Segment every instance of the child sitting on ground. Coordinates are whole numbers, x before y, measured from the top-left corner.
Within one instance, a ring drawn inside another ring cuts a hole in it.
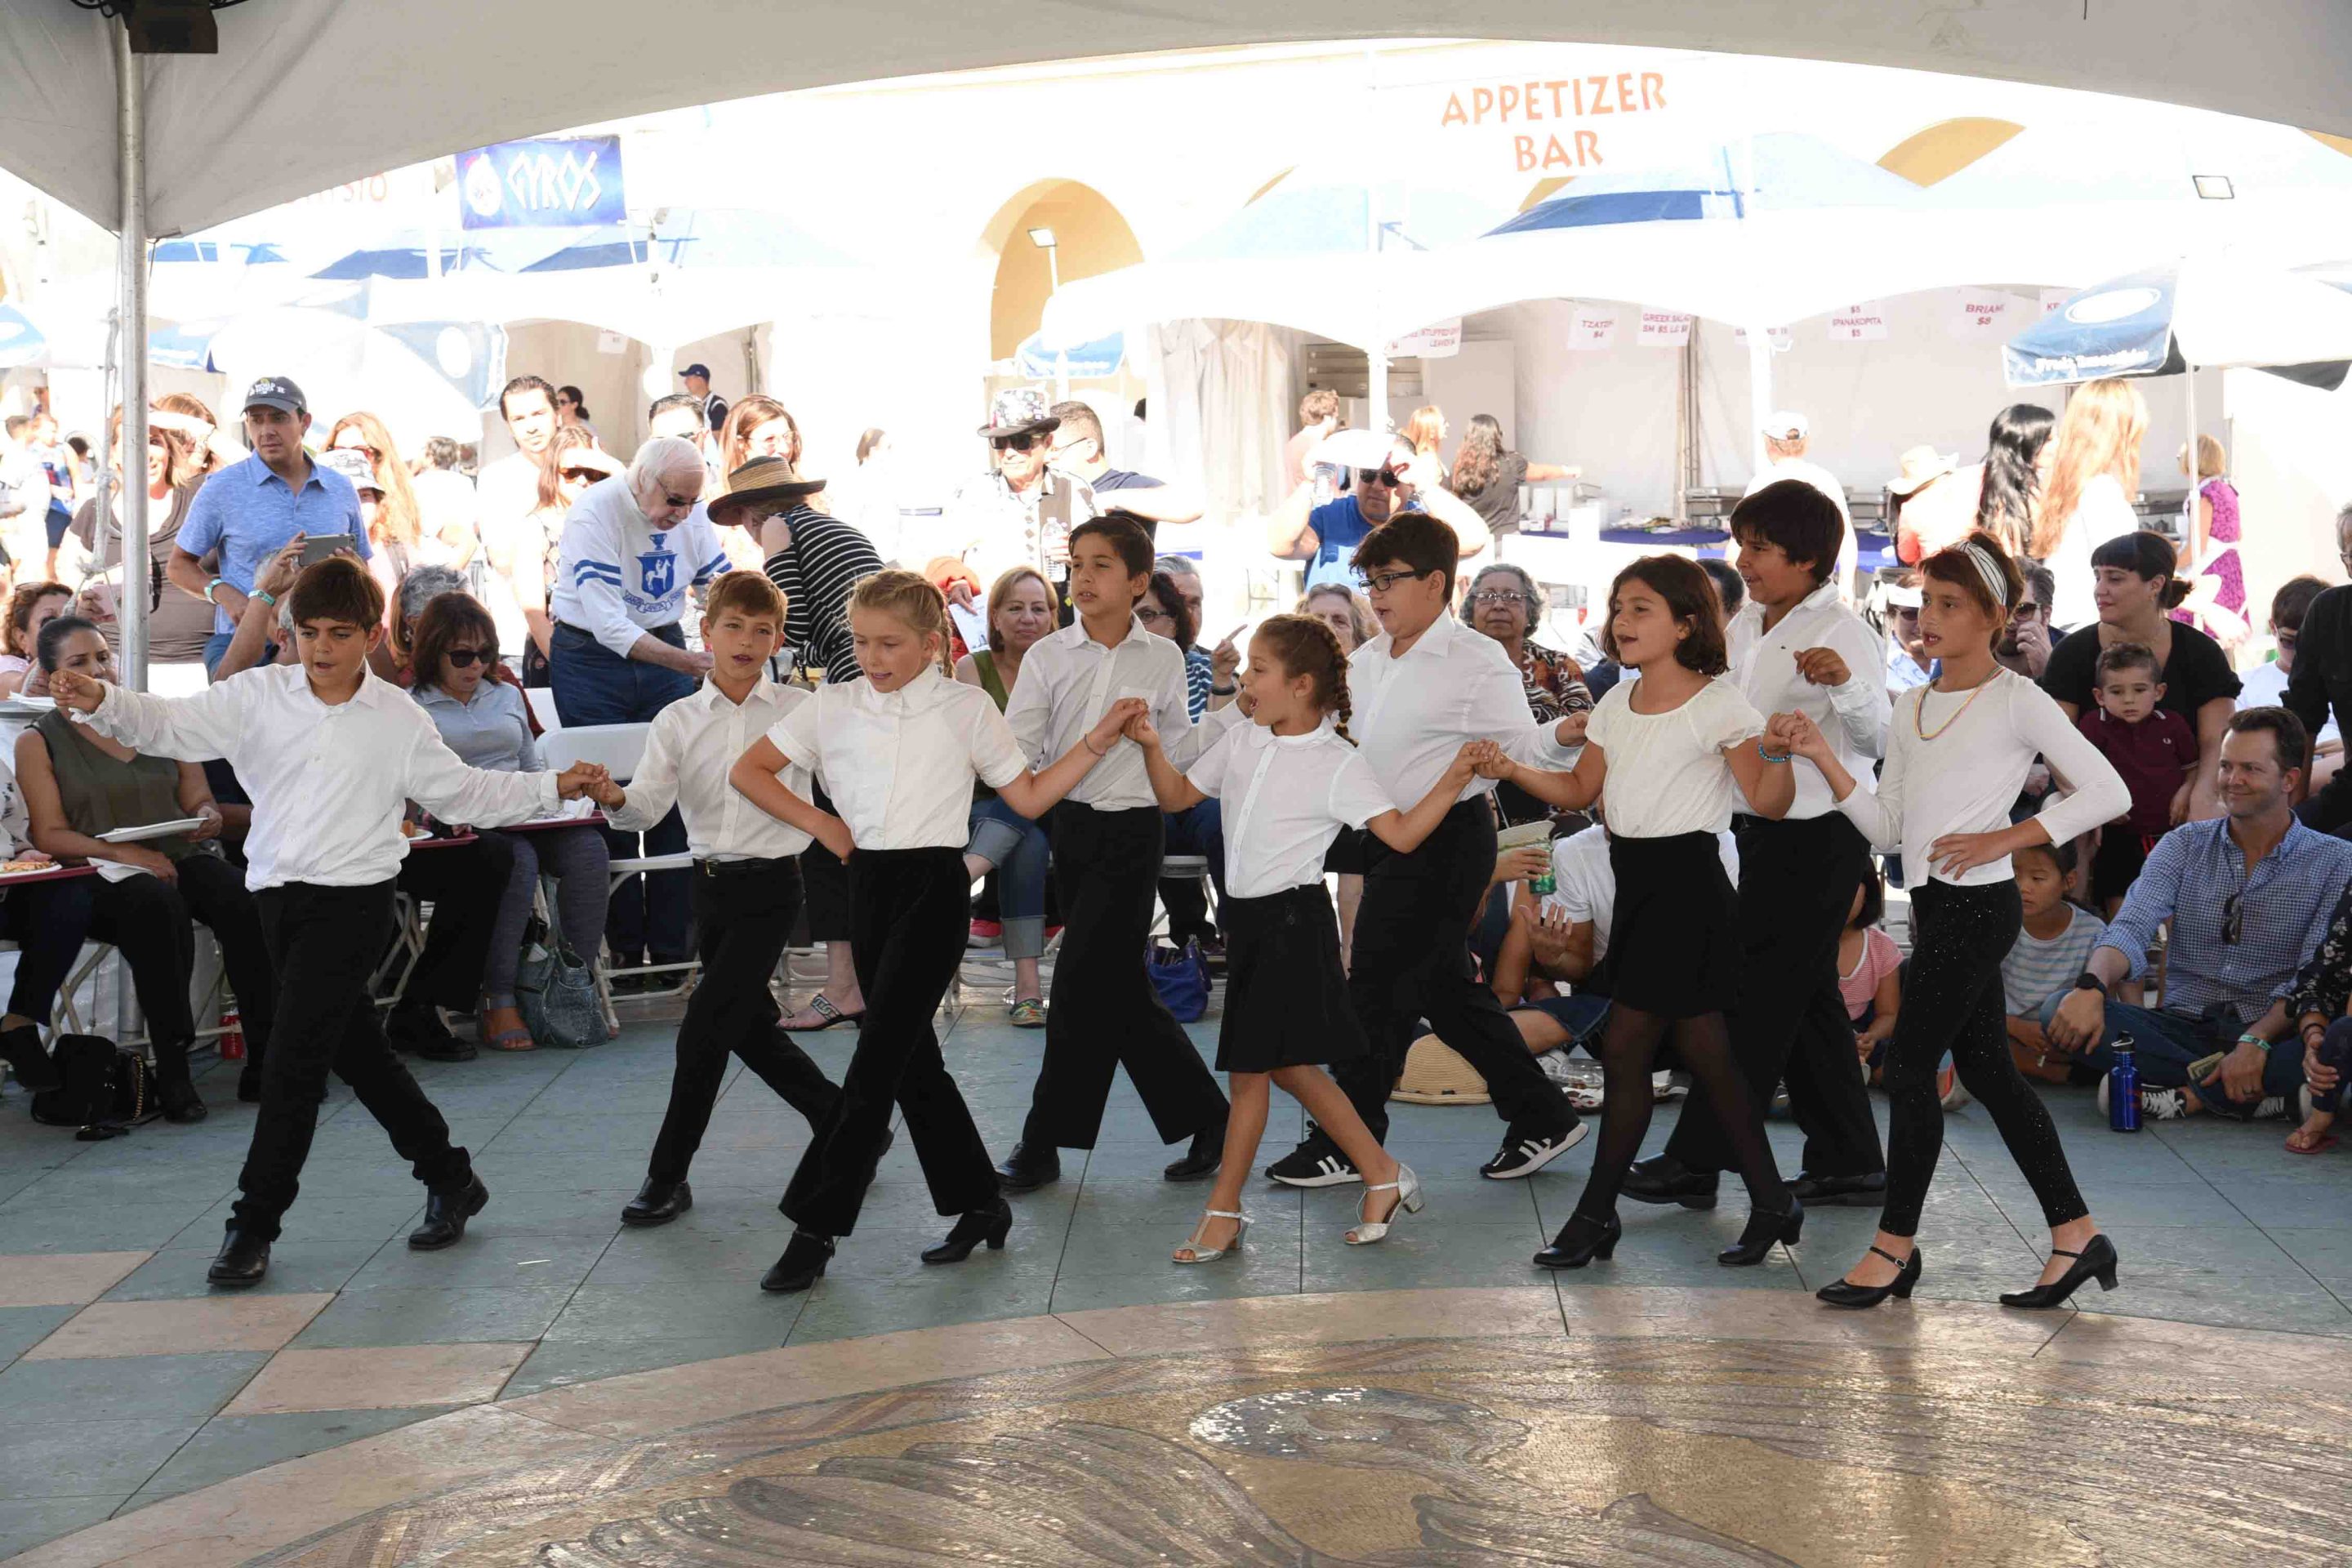
[[[2173,802],[2199,759],[2198,742],[2186,719],[2158,706],[2167,689],[2156,654],[2144,645],[2126,643],[2104,648],[2096,664],[2095,710],[2080,714],[2076,727],[2117,771],[2131,791],[2131,810],[2103,829],[2092,866],[2092,896],[2111,919],[2144,864],[2148,848],[2173,825]]]
[[[1857,1055],[1864,1071],[1875,1081],[1886,1041],[1893,1036],[1899,1006],[1902,954],[1884,928],[1885,897],[1883,879],[1874,872],[1865,877],[1856,890],[1845,931],[1841,934],[1837,960],[1840,987],[1855,1035]]]
[[[2031,846],[2011,855],[2013,872],[2022,908],[2022,928],[2000,967],[2011,1055],[2024,1077],[2042,1082],[2091,1081],[2096,1075],[2047,1039],[2041,1019],[2046,1002],[2071,990],[2107,927],[2098,916],[2068,901],[2064,893],[2075,871],[2077,857],[2073,842]]]

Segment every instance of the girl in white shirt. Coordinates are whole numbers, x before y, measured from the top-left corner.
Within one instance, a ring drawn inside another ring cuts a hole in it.
[[[1007,722],[983,690],[948,680],[939,668],[949,628],[940,592],[916,574],[888,569],[861,581],[847,609],[864,680],[824,685],[746,751],[729,773],[732,785],[757,806],[822,842],[848,866],[852,947],[868,1011],[834,1112],[816,1131],[780,1205],[798,1228],[761,1288],[779,1293],[804,1289],[822,1275],[838,1237],[851,1234],[884,1146],[893,1101],[901,1109],[939,1215],[959,1216],[948,1238],[922,1255],[926,1262],[961,1262],[981,1243],[1001,1249],[1012,1223],[986,1146],[942,1058],[931,1020],[963,957],[971,880],[962,859],[975,777],[1033,819],[1057,802],[1109,750],[1143,703],[1123,699],[1055,763],[1033,774]],[[793,765],[821,774],[839,816],[819,809],[779,776]]]
[[[1239,1203],[1267,1121],[1272,1083],[1301,1102],[1367,1182],[1349,1245],[1381,1242],[1395,1212],[1423,1207],[1417,1176],[1387,1153],[1322,1065],[1369,1052],[1340,963],[1334,909],[1322,883],[1324,858],[1342,828],[1367,829],[1400,853],[1413,852],[1444,817],[1474,776],[1467,746],[1410,813],[1399,810],[1348,736],[1347,659],[1331,627],[1307,615],[1279,615],[1264,623],[1253,638],[1241,684],[1253,722],[1231,727],[1188,771],[1179,773],[1146,717],[1130,723],[1162,810],[1180,813],[1214,796],[1223,801],[1227,895],[1221,909],[1228,941],[1226,992],[1215,1068],[1228,1074],[1231,1100],[1221,1165],[1203,1220],[1172,1258],[1179,1264],[1205,1263],[1239,1247],[1249,1222]]]
[[[1482,775],[1509,779],[1552,805],[1580,811],[1608,790],[1611,860],[1616,887],[1607,971],[1612,1004],[1600,1049],[1604,1068],[1602,1129],[1587,1187],[1566,1225],[1534,1261],[1544,1268],[1579,1268],[1611,1256],[1622,1233],[1615,1201],[1650,1122],[1652,1060],[1671,1029],[1677,1054],[1707,1092],[1749,1192],[1753,1211],[1738,1253],[1799,1239],[1803,1210],[1781,1182],[1762,1130],[1760,1111],[1731,1055],[1724,1013],[1738,1005],[1742,951],[1737,896],[1722,865],[1717,839],[1740,796],[1762,818],[1781,818],[1795,796],[1788,752],[1760,743],[1764,721],[1729,679],[1720,602],[1709,576],[1685,558],[1654,555],[1629,565],[1612,583],[1603,648],[1639,679],[1615,686],[1592,712],[1576,769],[1565,773],[1531,770],[1488,745],[1477,759]]]
[[[2056,1307],[2094,1274],[2112,1289],[2116,1252],[2089,1216],[2046,1109],[2019,1074],[2008,1048],[2000,964],[2021,931],[2021,907],[2009,857],[2027,846],[2064,843],[2126,811],[2129,794],[2114,769],[2040,688],[1996,664],[1991,651],[2024,587],[2021,572],[1990,535],[1981,532],[1923,563],[1922,638],[1941,669],[1936,682],[1906,694],[1896,706],[1878,790],[1862,790],[1810,718],[1793,712],[1773,717],[1772,736],[1820,767],[1841,807],[1882,851],[1901,847],[1913,900],[1914,949],[1902,1011],[1885,1057],[1885,1081],[1890,1099],[1886,1196],[1879,1230],[1868,1253],[1844,1278],[1816,1293],[1828,1304],[1858,1309],[1912,1293],[1923,1266],[1915,1237],[1943,1139],[1935,1068],[1948,1049],[1966,1089],[1986,1108],[2040,1202],[2052,1232],[2053,1258],[2034,1289],[2001,1297],[2008,1306]],[[2073,788],[2026,822],[2011,825],[2009,810],[2038,755]]]

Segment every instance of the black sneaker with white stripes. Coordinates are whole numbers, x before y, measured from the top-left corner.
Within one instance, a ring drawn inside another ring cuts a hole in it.
[[[1493,1159],[1480,1167],[1480,1175],[1496,1180],[1508,1180],[1528,1177],[1587,1138],[1591,1127],[1579,1121],[1572,1121],[1564,1128],[1548,1134],[1522,1135],[1515,1130],[1507,1133],[1503,1145]]]
[[[1290,1152],[1266,1168],[1265,1174],[1276,1182],[1295,1187],[1318,1188],[1360,1182],[1361,1176],[1356,1168],[1320,1129],[1310,1124],[1307,1137]]]

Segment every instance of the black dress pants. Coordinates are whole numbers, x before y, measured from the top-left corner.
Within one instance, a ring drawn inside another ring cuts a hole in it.
[[[692,900],[702,971],[679,1027],[671,1098],[646,1170],[650,1180],[684,1181],[709,1123],[731,1055],[740,1058],[815,1130],[830,1119],[841,1092],[790,1037],[775,1028],[781,1016],[770,984],[801,905],[801,874],[793,859],[698,861],[693,873]]]
[[[803,883],[809,940],[820,943],[847,940],[850,935],[850,901],[848,874],[845,863],[819,843],[812,842],[799,858]],[[812,802],[819,810],[838,815],[836,807],[820,784],[813,788]]]
[[[114,946],[129,965],[149,1037],[158,1052],[186,1049],[196,1031],[190,996],[195,950],[193,921],[200,921],[215,933],[247,1037],[266,1043],[272,1033],[277,988],[255,897],[246,889],[242,873],[216,856],[192,853],[176,863],[176,883],[142,874],[116,882],[94,878],[91,935]]]
[[[1147,948],[1163,845],[1163,816],[1156,806],[1107,812],[1066,800],[1046,819],[1053,852],[1052,872],[1066,925],[1052,982],[1044,1058],[1020,1141],[1028,1149],[1094,1148],[1116,1068],[1124,1067],[1164,1143],[1175,1143],[1223,1124],[1228,1101],[1191,1039],[1159,998],[1147,972]]]
[[[779,1206],[801,1229],[835,1238],[851,1234],[879,1158],[893,1104],[900,1109],[938,1214],[959,1215],[987,1207],[1000,1192],[988,1150],[944,1061],[933,1023],[937,1008],[958,973],[964,951],[970,884],[960,847],[899,850],[858,850],[848,860],[852,950],[868,1010],[838,1100],[800,1163]]]
[[[1785,1078],[1792,1113],[1806,1135],[1801,1169],[1812,1176],[1863,1176],[1884,1172],[1885,1163],[1839,983],[1836,951],[1856,892],[1872,868],[1868,844],[1843,813],[1800,820],[1738,819],[1742,969],[1738,1007],[1728,1017],[1731,1048],[1758,1106],[1769,1105],[1776,1085]],[[1664,1152],[1696,1172],[1737,1169],[1720,1123],[1702,1087],[1695,1083]]]
[[[467,1152],[451,1145],[446,1122],[394,1053],[379,1025],[367,981],[393,931],[393,882],[334,888],[293,882],[257,893],[261,928],[278,982],[274,1023],[262,1073],[262,1099],[229,1224],[256,1240],[275,1240],[284,1214],[296,1199],[330,1073],[343,1079],[412,1167],[414,1177],[435,1192],[462,1189],[472,1176]]]
[[[0,898],[0,934],[18,943],[17,963],[7,1011],[30,1019],[46,1031],[56,1011],[58,994],[70,974],[92,924],[95,877],[13,888]]]
[[[479,1005],[489,943],[513,867],[512,843],[503,836],[486,832],[468,843],[411,849],[397,878],[397,890],[433,906],[423,951],[398,999],[402,1005],[432,1005],[470,1016]]]
[[[1386,1136],[1388,1101],[1422,1020],[1485,1078],[1496,1110],[1515,1134],[1557,1134],[1575,1120],[1560,1089],[1547,1078],[1491,990],[1472,976],[1467,940],[1492,880],[1497,837],[1488,801],[1478,797],[1456,805],[1414,853],[1400,854],[1370,834],[1364,839],[1364,890],[1353,930],[1349,993],[1370,1048],[1365,1055],[1338,1065],[1335,1076],[1375,1138]]]

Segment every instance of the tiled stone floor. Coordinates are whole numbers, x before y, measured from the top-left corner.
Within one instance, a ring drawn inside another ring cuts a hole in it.
[[[1237,1259],[1193,1270],[1168,1265],[1204,1193],[1160,1182],[1163,1151],[1122,1079],[1095,1153],[1066,1155],[1063,1183],[1020,1199],[1012,1246],[952,1269],[924,1269],[914,1254],[940,1232],[904,1142],[887,1158],[863,1227],[813,1292],[779,1300],[755,1289],[787,1234],[772,1203],[805,1142],[805,1128],[755,1079],[730,1079],[697,1167],[697,1209],[660,1231],[623,1231],[615,1216],[636,1183],[667,1094],[672,1024],[654,1020],[587,1054],[538,1053],[418,1069],[494,1193],[460,1248],[415,1256],[400,1243],[422,1199],[379,1131],[344,1093],[333,1095],[268,1283],[251,1294],[208,1292],[204,1280],[251,1121],[215,1074],[211,1121],[89,1145],[30,1122],[12,1093],[0,1121],[0,1555],[264,1467],[490,1402],[590,1394],[575,1386],[621,1374],[939,1325],[1064,1315],[1251,1297],[1482,1286],[1547,1302],[1570,1322],[1608,1312],[1630,1286],[1663,1296],[1785,1301],[1790,1333],[1853,1332],[1801,1294],[1843,1270],[1871,1234],[1872,1215],[1832,1209],[1810,1215],[1803,1242],[1755,1271],[1721,1271],[1711,1259],[1744,1217],[1736,1197],[1712,1215],[1626,1205],[1627,1237],[1613,1263],[1554,1281],[1527,1262],[1573,1200],[1590,1155],[1583,1149],[1529,1183],[1486,1184],[1474,1174],[1499,1125],[1485,1108],[1398,1108],[1391,1145],[1424,1176],[1431,1205],[1375,1250],[1342,1247],[1352,1191],[1300,1194],[1253,1184],[1251,1244]],[[2183,1365],[2244,1357],[2248,1343],[2341,1364],[2331,1339],[2352,1339],[2352,1227],[2345,1224],[2352,1154],[2298,1159],[2281,1152],[2284,1125],[2166,1124],[2133,1139],[2107,1133],[2086,1092],[2051,1092],[2093,1209],[2124,1252],[2125,1289],[2085,1303],[2100,1313],[2156,1320],[2136,1342]],[[2033,1276],[2042,1238],[2033,1205],[1979,1110],[1955,1115],[1925,1229],[1926,1299],[1986,1302]],[[947,1053],[992,1144],[1009,1144],[1024,1108],[1043,1038],[1003,1026],[991,988],[957,1008]],[[840,1030],[806,1039],[836,1073],[852,1044]],[[2200,1332],[2198,1324],[2326,1337],[2319,1344]],[[1796,1165],[1794,1128],[1774,1127],[1785,1168]],[[1299,1130],[1295,1110],[1268,1137],[1278,1152]]]

